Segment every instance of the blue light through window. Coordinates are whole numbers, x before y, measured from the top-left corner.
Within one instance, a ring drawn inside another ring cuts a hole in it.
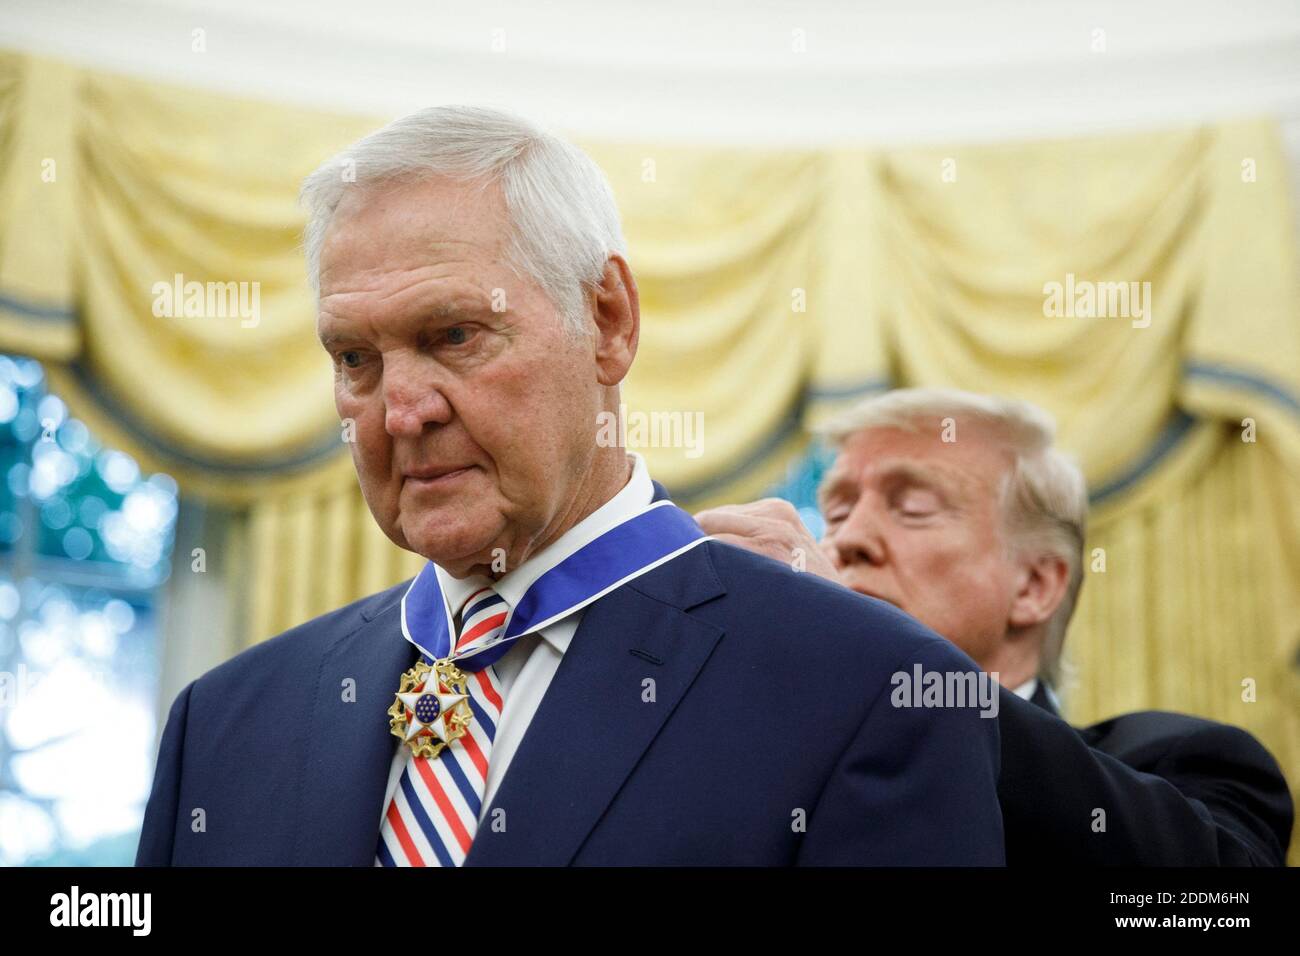
[[[130,455],[102,447],[58,397],[48,392],[41,364],[30,359],[0,355],[0,572],[0,865],[130,865],[153,771],[158,662],[155,602],[168,573],[178,501],[175,481],[165,474],[144,475]]]

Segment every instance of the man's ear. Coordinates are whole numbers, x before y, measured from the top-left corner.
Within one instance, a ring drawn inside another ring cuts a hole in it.
[[[607,260],[600,285],[592,292],[592,314],[594,323],[595,353],[600,384],[610,386],[619,384],[627,374],[637,351],[639,336],[639,298],[637,288],[629,266],[623,257],[615,252]]]
[[[1009,623],[1013,628],[1022,629],[1033,627],[1047,621],[1065,598],[1069,583],[1069,564],[1058,555],[1041,554],[1031,558],[1023,558],[1019,571],[1018,585],[1009,612]]]

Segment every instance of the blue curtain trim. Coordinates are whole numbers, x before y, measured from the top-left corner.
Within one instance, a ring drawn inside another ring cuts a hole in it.
[[[161,439],[110,395],[82,363],[74,362],[68,366],[83,389],[131,435],[162,458],[225,476],[242,477],[270,476],[315,465],[339,453],[341,442],[335,431],[297,452],[256,463],[237,463],[180,451]],[[853,383],[807,387],[780,422],[745,456],[708,480],[670,489],[673,496],[686,500],[704,497],[735,482],[764,461],[800,430],[808,403],[819,401],[837,401],[888,390],[893,384],[886,378],[874,377]],[[1128,470],[1090,493],[1090,501],[1095,505],[1124,492],[1147,476],[1186,438],[1197,420],[1177,409],[1151,448]],[[1300,417],[1300,401],[1289,390],[1266,378],[1227,366],[1205,363],[1186,363],[1183,374],[1190,379],[1198,378],[1248,391],[1270,399]],[[77,317],[72,309],[36,305],[0,292],[0,309],[43,321],[72,322]]]
[[[1176,408],[1151,447],[1132,465],[1118,476],[1092,491],[1089,496],[1090,504],[1096,505],[1128,490],[1141,481],[1169,456],[1187,437],[1199,420]]]
[[[689,485],[675,485],[668,488],[671,497],[687,502],[708,496],[727,487],[761,464],[773,454],[787,441],[802,431],[807,407],[810,402],[849,398],[874,392],[886,391],[892,386],[888,379],[873,378],[849,385],[814,388],[806,387],[774,429],[768,432],[753,449],[719,473],[705,480]]]
[[[891,380],[884,377],[873,377],[858,382],[839,385],[826,385],[815,387],[810,387],[805,390],[805,395],[808,401],[836,401],[888,390],[893,387]]]
[[[1300,400],[1286,388],[1267,378],[1239,369],[1223,365],[1206,363],[1185,363],[1184,368],[1184,376],[1189,379],[1201,379],[1255,393],[1277,402],[1293,414],[1300,416]]]
[[[706,496],[731,484],[764,460],[801,428],[806,404],[810,401],[843,399],[887,390],[893,386],[888,379],[868,379],[856,384],[807,388],[786,418],[753,451],[718,475],[704,482],[672,489],[673,493],[684,500]],[[1129,468],[1089,493],[1091,505],[1097,505],[1128,491],[1145,479],[1186,440],[1200,420],[1179,409],[1175,409],[1153,443]],[[1205,363],[1187,363],[1184,368],[1185,375],[1243,389],[1271,399],[1300,417],[1300,400],[1283,387],[1263,377],[1225,366]]]
[[[230,478],[250,478],[267,477],[295,471],[324,462],[343,451],[340,426],[301,450],[257,462],[240,463],[183,451],[158,436],[133,413],[124,407],[80,361],[74,361],[67,366],[83,390],[94,401],[140,444],[148,448],[162,459]]]
[[[773,430],[767,433],[755,448],[718,474],[706,480],[689,485],[677,484],[668,487],[669,494],[674,500],[687,502],[707,496],[726,487],[739,479],[774,453],[788,440],[802,430],[804,403],[802,399],[794,404]]]
[[[0,309],[29,318],[45,321],[64,323],[72,323],[76,318],[75,310],[68,308],[54,307],[37,305],[0,292]]]

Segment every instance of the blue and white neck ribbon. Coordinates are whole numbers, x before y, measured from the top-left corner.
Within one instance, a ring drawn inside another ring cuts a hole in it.
[[[540,575],[509,611],[500,638],[485,646],[466,645],[459,654],[453,654],[455,628],[452,613],[439,585],[435,566],[431,561],[422,568],[402,599],[402,627],[405,638],[433,660],[453,659],[462,670],[479,671],[502,657],[517,640],[581,609],[620,586],[685,553],[708,538],[689,514],[668,501],[659,501],[605,531]]]

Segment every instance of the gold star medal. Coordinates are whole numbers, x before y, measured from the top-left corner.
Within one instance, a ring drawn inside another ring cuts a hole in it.
[[[430,665],[421,660],[403,674],[395,700],[389,709],[391,733],[404,741],[416,757],[435,758],[452,741],[466,734],[472,715],[468,697],[467,675],[448,660],[439,660]]]

